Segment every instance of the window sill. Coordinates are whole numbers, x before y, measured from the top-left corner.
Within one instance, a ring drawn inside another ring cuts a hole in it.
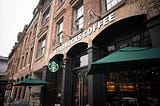
[[[75,37],[76,36],[82,32],[83,32],[84,29],[82,28],[74,32],[73,33],[71,36],[71,38]]]
[[[41,59],[44,55],[43,53],[42,55],[41,55],[37,57],[36,56],[35,62],[36,62]]]

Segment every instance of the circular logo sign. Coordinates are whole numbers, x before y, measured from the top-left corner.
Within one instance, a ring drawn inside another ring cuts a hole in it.
[[[6,87],[7,91],[8,90],[12,88],[12,84],[7,84]]]
[[[54,61],[50,61],[48,65],[48,69],[52,72],[57,72],[59,70],[59,66],[58,63],[57,63]]]

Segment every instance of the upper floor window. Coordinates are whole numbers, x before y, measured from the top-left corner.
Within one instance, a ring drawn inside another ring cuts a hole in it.
[[[59,4],[62,4],[64,1],[65,0],[59,0]]]
[[[30,64],[32,60],[33,50],[33,46],[30,50],[29,63]]]
[[[63,38],[63,32],[62,34],[63,30],[63,20],[61,20],[61,21],[57,23],[57,42],[60,43],[62,42]]]
[[[82,29],[83,28],[84,20],[84,16],[83,18],[84,12],[84,6],[82,5],[78,5],[80,6],[75,7],[75,13],[73,26],[75,31],[76,29],[76,31]]]
[[[43,36],[38,42],[38,48],[37,57],[42,56],[40,55],[44,54],[45,47],[46,37],[47,36]]]
[[[46,23],[48,21],[49,17],[50,7],[44,12],[42,20],[42,25]]]
[[[106,4],[107,10],[111,9],[113,7],[121,1],[123,0],[106,0]]]
[[[24,63],[24,57],[23,55],[21,62],[20,68],[22,68]]]
[[[37,24],[35,24],[34,29],[34,33],[33,31],[34,35],[35,36],[36,36],[37,28]]]
[[[25,66],[28,64],[28,53],[27,51],[24,63],[24,67]]]

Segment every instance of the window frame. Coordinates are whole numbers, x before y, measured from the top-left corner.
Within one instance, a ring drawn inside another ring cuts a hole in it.
[[[50,5],[45,11],[43,14],[42,21],[42,26],[46,23],[48,22],[50,14]]]
[[[77,31],[83,28],[84,26],[84,7],[83,3],[80,4],[74,7],[74,20],[73,25],[74,31]],[[80,15],[79,16],[79,14],[80,14]]]
[[[46,34],[38,40],[38,44],[37,53],[37,57],[39,57],[43,55],[45,50],[46,40]]]
[[[57,28],[56,39],[57,43],[62,43],[63,39],[63,24],[64,26],[63,18],[58,22],[57,23]]]

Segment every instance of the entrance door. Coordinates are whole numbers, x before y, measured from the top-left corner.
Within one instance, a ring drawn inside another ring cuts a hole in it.
[[[84,72],[75,73],[78,75],[76,75],[75,86],[75,97],[74,98],[75,106],[86,106],[88,103],[88,89],[87,91],[88,85],[88,80],[86,76],[86,73]]]

